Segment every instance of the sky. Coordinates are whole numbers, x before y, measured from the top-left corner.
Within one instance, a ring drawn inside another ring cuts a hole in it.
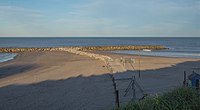
[[[96,37],[124,37],[122,36],[129,37],[200,37],[200,0],[0,0],[0,37],[13,36],[24,36],[49,37],[53,36],[54,37]]]

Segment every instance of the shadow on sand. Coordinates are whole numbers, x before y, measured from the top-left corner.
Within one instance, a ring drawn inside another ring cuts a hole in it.
[[[8,77],[15,74],[19,74],[25,72],[26,72],[35,68],[37,67],[33,64],[30,65],[29,63],[29,65],[25,64],[23,65],[12,65],[0,67],[0,79],[3,78]]]
[[[13,85],[5,86],[0,88],[0,110],[73,110],[87,110],[110,109],[115,107],[115,97],[114,90],[111,78],[109,73],[102,75],[95,76],[95,75],[87,77],[82,76],[72,77],[67,79],[59,80],[48,80],[34,84],[22,85]],[[141,76],[140,80],[137,76],[139,71],[130,71],[130,70],[121,73],[117,73],[118,77],[127,77],[135,75],[138,82],[145,91],[151,93],[156,93],[156,92],[169,90],[172,87],[176,87],[181,85],[183,80],[183,71],[188,71],[186,72],[190,73],[192,67],[200,67],[200,61],[191,61],[180,63],[171,67],[162,68],[153,70],[147,70],[141,71]],[[19,73],[22,71],[27,71],[33,67],[29,66],[22,68],[17,66],[15,67],[5,67],[0,69],[4,69],[4,73],[8,72],[9,74]],[[119,83],[118,84],[118,89],[123,89],[129,85]],[[9,71],[9,68],[16,68],[15,71]],[[159,87],[161,89],[155,89]]]

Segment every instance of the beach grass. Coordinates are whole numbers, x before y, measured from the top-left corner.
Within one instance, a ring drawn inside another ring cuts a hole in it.
[[[115,109],[118,110],[199,110],[200,108],[200,92],[199,92],[194,89],[187,87],[181,87],[169,92],[162,95],[151,98],[146,99],[141,101],[136,102],[132,102],[123,107]]]

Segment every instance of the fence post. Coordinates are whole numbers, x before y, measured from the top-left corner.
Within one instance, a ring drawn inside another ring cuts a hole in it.
[[[116,90],[116,84],[114,76],[112,79],[115,93],[116,95],[116,104],[119,109],[119,92],[120,91]]]
[[[119,107],[119,92],[120,91],[116,90],[116,102],[118,109]]]
[[[186,86],[186,71],[184,71],[184,75],[183,86]]]
[[[141,75],[140,66],[140,53],[139,55],[139,61],[138,59],[139,65],[139,72],[138,77],[140,78],[141,77],[140,73]]]
[[[196,90],[199,90],[199,85],[200,87],[199,80],[197,78],[195,83],[197,84],[195,84],[196,88]]]
[[[114,90],[116,90],[116,83],[114,82],[113,86],[114,84]]]
[[[132,98],[133,102],[136,98],[135,89],[135,75],[132,79],[132,84],[133,96],[133,100]]]

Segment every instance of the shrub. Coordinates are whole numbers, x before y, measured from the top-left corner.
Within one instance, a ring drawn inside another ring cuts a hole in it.
[[[185,87],[181,87],[169,92],[164,94],[160,96],[157,96],[153,98],[149,98],[141,101],[136,102],[132,102],[123,107],[116,109],[119,110],[200,110],[200,93],[197,91],[191,88]]]

